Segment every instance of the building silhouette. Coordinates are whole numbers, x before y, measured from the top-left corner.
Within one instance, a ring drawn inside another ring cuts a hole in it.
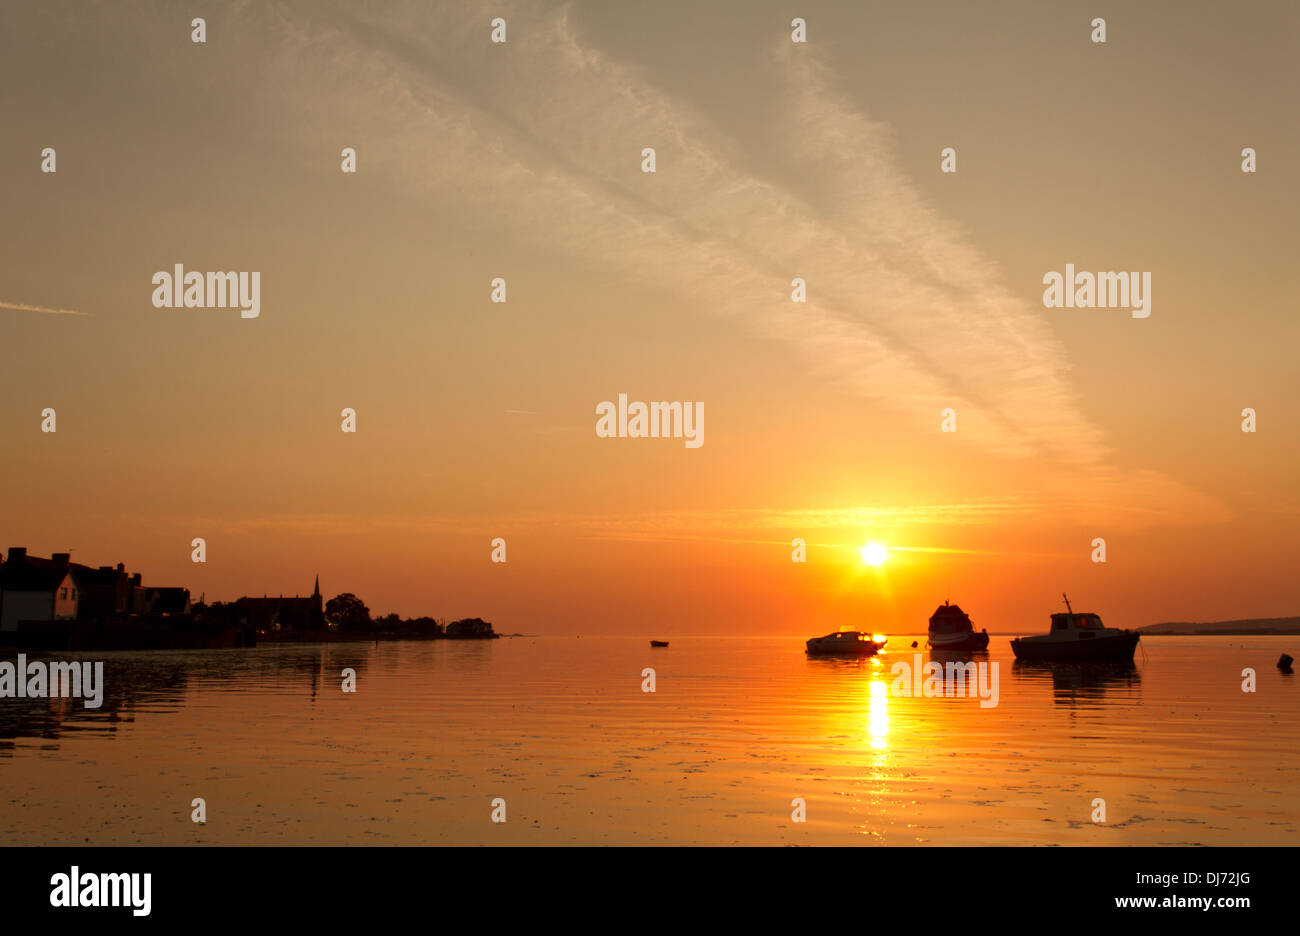
[[[127,574],[124,565],[93,567],[70,561],[70,553],[53,553],[49,559],[30,555],[25,547],[9,547],[7,558],[0,566],[0,630],[17,630],[20,621],[68,621],[91,622],[118,621],[134,615],[167,616],[190,614],[191,604],[188,588],[144,587],[139,573]]]
[[[25,547],[9,547],[7,561],[0,565],[0,630],[15,631],[22,620],[73,620],[77,617],[78,603],[78,587],[74,578],[69,553],[58,553],[47,559],[29,556]]]
[[[243,597],[234,602],[240,617],[259,632],[271,632],[285,630],[319,630],[325,627],[322,596],[319,587],[319,578],[317,574],[313,593],[307,597]]]

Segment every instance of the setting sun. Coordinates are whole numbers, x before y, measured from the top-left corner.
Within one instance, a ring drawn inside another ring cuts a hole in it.
[[[889,553],[888,547],[883,544],[876,542],[870,542],[859,549],[859,555],[864,563],[873,567],[882,565],[888,558]]]

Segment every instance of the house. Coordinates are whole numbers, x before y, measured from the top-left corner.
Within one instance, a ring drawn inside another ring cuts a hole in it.
[[[72,571],[69,553],[55,553],[48,559],[28,556],[25,547],[9,547],[6,563],[0,566],[0,631],[16,631],[20,621],[37,620],[75,620],[78,609],[78,587]]]
[[[167,616],[174,615],[185,615],[190,613],[191,605],[189,590],[181,587],[166,587],[162,588],[144,588],[143,613]]]
[[[72,562],[71,567],[78,590],[78,620],[89,621],[114,619],[131,613],[133,609],[133,594],[131,577],[126,574],[124,565],[92,567]]]

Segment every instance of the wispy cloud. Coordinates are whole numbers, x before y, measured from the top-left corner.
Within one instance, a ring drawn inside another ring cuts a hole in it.
[[[245,518],[216,515],[185,519],[207,528],[252,536],[271,531],[287,531],[296,536],[355,536],[360,528],[374,535],[466,535],[507,525],[514,534],[562,531],[564,535],[582,539],[630,542],[703,541],[718,543],[789,546],[791,535],[804,537],[813,545],[835,547],[862,545],[856,537],[868,537],[876,530],[890,530],[890,547],[908,551],[962,554],[998,554],[988,550],[921,544],[959,528],[1014,526],[1018,529],[1058,530],[1062,524],[1077,525],[1096,516],[1092,494],[1071,499],[1054,492],[1050,506],[1031,498],[950,503],[775,509],[769,508],[685,509],[630,512],[528,511],[502,513],[274,514]],[[1199,515],[1169,512],[1157,505],[1141,510],[1116,511],[1107,530],[1137,531],[1154,525],[1171,526],[1204,522]],[[1139,480],[1139,495],[1149,489]],[[166,524],[168,518],[148,518]]]
[[[1014,298],[992,264],[922,200],[897,166],[886,128],[857,112],[833,86],[812,50],[774,41],[774,55],[785,77],[786,97],[772,111],[790,124],[783,136],[807,186],[766,178],[743,159],[743,147],[692,107],[661,92],[632,65],[620,63],[579,37],[565,7],[522,24],[488,69],[469,29],[487,22],[481,9],[457,5],[438,11],[385,7],[381,18],[311,6],[284,24],[293,61],[346,66],[347,82],[336,87],[372,148],[370,158],[404,187],[440,199],[458,199],[490,223],[506,223],[511,233],[660,284],[668,271],[701,309],[738,318],[752,332],[801,350],[811,369],[829,381],[931,423],[944,405],[963,410],[963,432],[988,449],[1017,456],[1063,450],[1102,454],[1101,433],[1081,415],[1062,370],[1063,350],[1036,313]],[[658,146],[661,171],[650,177],[637,171],[640,149]],[[810,282],[807,304],[789,302],[789,281],[798,274]]]
[[[41,313],[41,314],[60,315],[87,316],[92,313],[27,304],[0,301],[0,309]]]
[[[772,53],[784,90],[771,111],[782,126],[780,163],[797,171],[769,172],[745,158],[745,148],[694,107],[659,90],[635,64],[620,62],[579,34],[566,7],[501,13],[501,4],[278,7],[269,33],[282,45],[275,85],[310,102],[328,98],[333,105],[315,126],[308,106],[301,129],[315,152],[344,123],[369,142],[368,164],[404,193],[461,208],[513,237],[658,285],[680,284],[685,301],[800,353],[811,371],[828,383],[892,408],[918,429],[934,427],[943,406],[960,410],[963,440],[996,457],[1050,459],[1060,464],[1059,477],[1040,492],[1082,501],[1104,494],[1144,523],[1201,509],[1205,518],[1225,518],[1224,507],[1176,481],[1148,472],[1117,485],[1103,432],[1084,413],[1069,377],[1068,353],[1038,310],[1010,289],[997,265],[922,197],[898,164],[888,127],[870,118],[834,81],[818,50],[774,36]],[[486,24],[494,14],[512,18],[511,42],[486,51]],[[649,144],[659,149],[659,173],[639,173],[639,152]],[[790,302],[790,279],[797,274],[810,282],[807,304]]]

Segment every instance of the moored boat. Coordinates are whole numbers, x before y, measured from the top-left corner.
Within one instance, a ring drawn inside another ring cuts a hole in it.
[[[667,641],[663,641],[651,640],[649,645],[653,648],[665,648],[669,646],[669,644]]]
[[[958,606],[945,601],[943,605],[938,607],[929,620],[928,636],[930,648],[940,650],[986,650],[990,639],[986,630],[975,632],[970,617]]]
[[[1098,614],[1088,612],[1074,613],[1067,598],[1063,594],[1068,612],[1051,614],[1051,629],[1047,634],[1013,639],[1010,644],[1017,659],[1042,661],[1083,663],[1088,662],[1131,662],[1141,636],[1136,631],[1106,627]]]
[[[841,629],[840,631],[820,637],[812,638],[806,641],[806,654],[813,656],[874,656],[884,645],[886,638],[850,629]]]

